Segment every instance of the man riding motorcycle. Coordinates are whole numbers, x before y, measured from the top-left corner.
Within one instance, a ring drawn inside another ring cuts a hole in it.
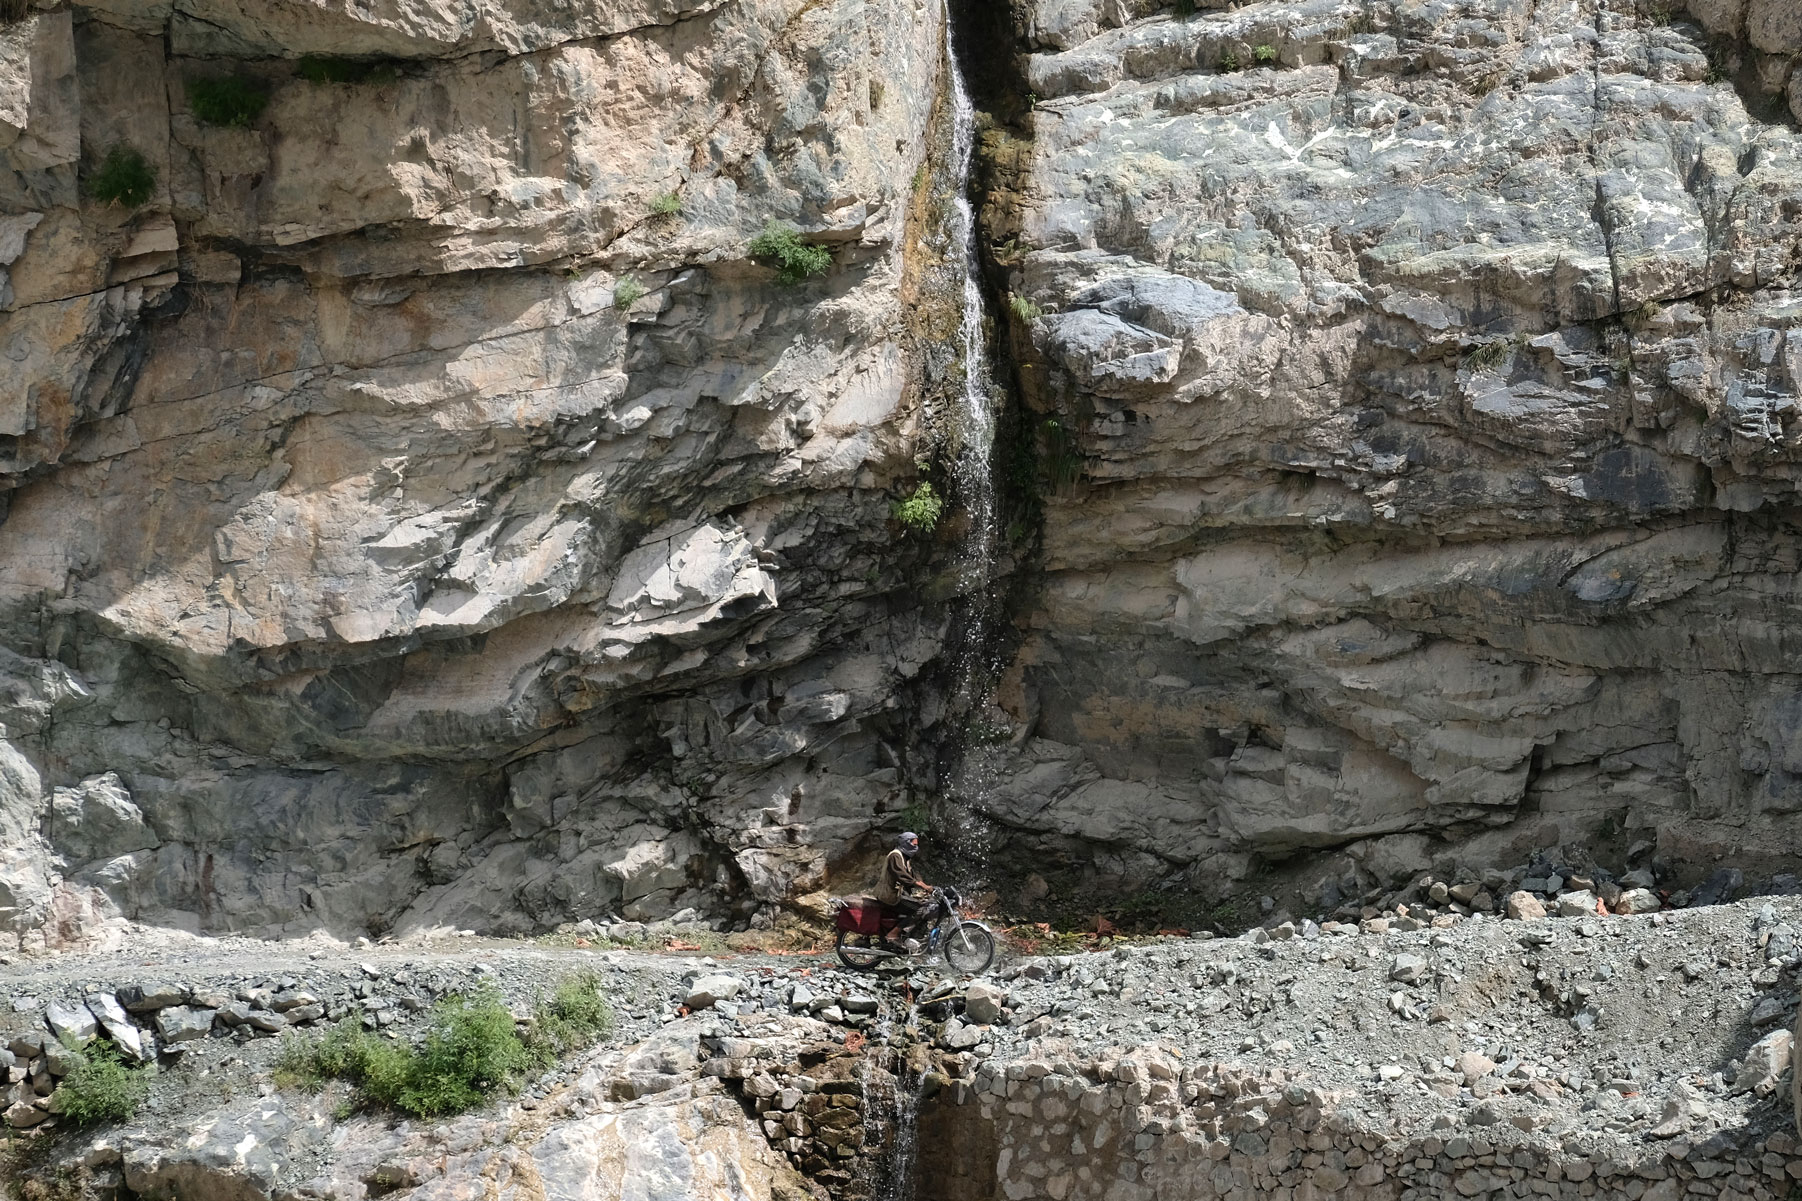
[[[886,857],[880,870],[875,899],[887,910],[896,916],[897,923],[888,936],[893,945],[910,952],[918,949],[918,943],[910,936],[920,916],[929,887],[915,872],[912,861],[919,851],[919,836],[913,832],[905,832],[898,837],[896,845]]]

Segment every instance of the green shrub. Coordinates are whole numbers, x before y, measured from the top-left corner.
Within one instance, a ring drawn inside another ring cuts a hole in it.
[[[487,986],[469,995],[449,997],[434,1007],[425,1037],[415,1046],[374,1035],[363,1028],[360,1017],[347,1018],[322,1036],[287,1035],[277,1058],[275,1077],[280,1086],[315,1091],[334,1078],[353,1083],[367,1103],[425,1118],[472,1109],[493,1093],[516,1093],[528,1074],[548,1067],[557,1057],[593,1042],[611,1026],[612,1015],[592,973],[563,980],[549,1004],[538,1007],[530,1038],[522,1037],[497,991]]]
[[[436,1006],[425,1040],[410,1056],[399,1056],[387,1077],[365,1085],[376,1099],[408,1113],[426,1117],[458,1112],[477,1106],[487,1094],[497,1091],[516,1092],[523,1076],[543,1060],[519,1037],[513,1016],[491,988],[469,996],[450,998]]]
[[[613,304],[617,310],[625,311],[646,294],[646,289],[642,283],[629,276],[620,278],[615,284]]]
[[[268,97],[259,87],[241,77],[190,79],[187,85],[189,107],[196,119],[207,125],[246,128],[252,125],[266,106]]]
[[[910,497],[896,503],[893,510],[895,518],[911,530],[924,533],[935,529],[942,514],[944,503],[928,481],[921,480]]]
[[[532,1030],[531,1044],[555,1057],[567,1054],[592,1044],[611,1029],[613,1019],[612,1010],[601,993],[599,978],[592,973],[582,973],[562,980],[548,1004],[538,1006]]]
[[[1236,54],[1230,51],[1222,54],[1218,61],[1218,70],[1224,73],[1237,72],[1240,68],[1241,64]]]
[[[138,151],[125,145],[114,145],[88,180],[87,187],[90,194],[101,202],[135,208],[147,202],[153,195],[156,177],[155,171]]]
[[[128,1120],[135,1115],[145,1099],[149,1086],[149,1073],[127,1067],[111,1043],[97,1043],[78,1055],[77,1064],[63,1079],[55,1094],[65,1117],[80,1127],[108,1121]]]
[[[924,802],[915,800],[899,810],[898,823],[901,830],[918,832],[927,830],[930,824],[930,815]]]
[[[1029,299],[1018,294],[1010,295],[1009,305],[1013,314],[1023,322],[1029,322],[1043,315],[1042,310]]]
[[[1273,64],[1277,59],[1277,51],[1273,45],[1263,44],[1254,47],[1253,56],[1255,63],[1262,65]]]
[[[671,191],[657,196],[651,201],[650,210],[653,215],[659,217],[672,217],[681,213],[683,208],[682,202],[678,193]]]
[[[802,242],[795,228],[772,221],[749,243],[748,252],[751,258],[774,261],[777,268],[777,283],[787,286],[797,285],[809,277],[825,273],[832,263],[830,249]]]
[[[306,55],[299,60],[296,69],[299,76],[307,81],[320,84],[375,84],[391,82],[398,78],[399,73],[394,63],[379,59],[358,59],[332,56]]]

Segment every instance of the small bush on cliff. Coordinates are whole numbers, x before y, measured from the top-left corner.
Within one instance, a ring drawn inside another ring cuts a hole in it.
[[[126,1066],[116,1049],[109,1043],[95,1043],[80,1054],[77,1064],[63,1079],[55,1094],[63,1115],[75,1125],[84,1126],[110,1121],[128,1120],[135,1115],[145,1099],[149,1086],[149,1072]]]
[[[667,218],[679,215],[683,208],[682,202],[678,193],[671,191],[657,196],[651,201],[650,210],[653,216]]]
[[[92,196],[105,203],[133,209],[147,202],[153,194],[156,177],[155,172],[141,153],[126,145],[114,145],[88,180],[87,189]]]
[[[1220,55],[1218,62],[1218,70],[1223,73],[1237,72],[1241,66],[1240,60],[1236,54],[1229,51]]]
[[[322,1036],[288,1035],[276,1064],[276,1081],[283,1086],[317,1091],[327,1080],[340,1079],[355,1085],[367,1103],[426,1118],[470,1110],[495,1093],[515,1094],[529,1074],[546,1068],[560,1056],[593,1042],[611,1026],[611,1013],[592,974],[582,974],[562,981],[550,1002],[537,1008],[528,1034],[522,1035],[498,993],[490,987],[446,999],[434,1007],[426,1035],[417,1046],[396,1042],[365,1031],[358,1016],[347,1019]]]
[[[935,529],[942,515],[944,503],[928,481],[921,480],[911,496],[896,503],[893,510],[895,518],[912,531],[923,533],[928,533]]]
[[[192,79],[188,81],[187,92],[191,113],[202,123],[213,126],[247,128],[253,124],[267,105],[268,97],[258,86],[240,77]]]
[[[749,243],[748,250],[749,257],[773,262],[777,269],[777,283],[787,286],[797,285],[809,277],[824,274],[831,265],[832,257],[829,249],[803,242],[795,228],[772,221]]]
[[[1277,51],[1273,45],[1262,44],[1255,47],[1253,53],[1254,61],[1260,65],[1267,65],[1277,62]]]
[[[613,292],[613,304],[616,309],[623,312],[629,309],[635,302],[646,294],[646,288],[637,280],[629,276],[620,278],[615,284]]]

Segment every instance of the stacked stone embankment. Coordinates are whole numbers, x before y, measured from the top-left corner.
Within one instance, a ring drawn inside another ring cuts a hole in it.
[[[1345,1105],[1345,1096],[1303,1083],[1298,1073],[1213,1063],[1188,1065],[1164,1051],[1142,1049],[1119,1058],[1084,1062],[1042,1059],[987,1066],[941,1093],[923,1121],[923,1139],[945,1149],[926,1164],[925,1194],[939,1201],[1016,1201],[1047,1196],[1055,1201],[1254,1198],[1312,1201],[1331,1197],[1357,1201],[1425,1201],[1446,1198],[1527,1198],[1675,1201],[1685,1196],[1754,1201],[1789,1197],[1802,1179],[1802,1147],[1790,1129],[1719,1131],[1697,1142],[1674,1140],[1636,1148],[1547,1139],[1503,1121],[1465,1130],[1448,1125],[1400,1136],[1377,1116]]]

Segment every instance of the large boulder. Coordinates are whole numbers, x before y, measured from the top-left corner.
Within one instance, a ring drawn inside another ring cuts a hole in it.
[[[1517,920],[1529,921],[1545,918],[1548,914],[1545,904],[1532,893],[1522,890],[1518,890],[1508,895],[1505,902],[1506,917]]]
[[[980,1025],[988,1025],[1000,1020],[1008,995],[1005,990],[991,983],[979,980],[971,983],[965,991],[964,1000],[965,1005],[964,1014],[968,1021]]]

